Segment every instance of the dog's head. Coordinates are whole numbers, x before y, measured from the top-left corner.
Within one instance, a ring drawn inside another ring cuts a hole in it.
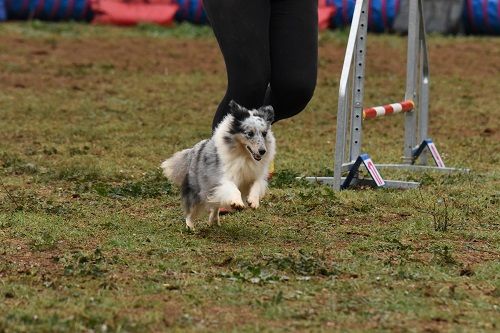
[[[274,120],[274,111],[272,106],[264,106],[258,109],[249,110],[234,101],[229,102],[230,109],[230,113],[233,117],[232,123],[230,124],[229,131],[231,135],[227,140],[239,145],[248,151],[251,157],[256,161],[260,161],[264,156],[273,140],[271,130],[271,125]]]

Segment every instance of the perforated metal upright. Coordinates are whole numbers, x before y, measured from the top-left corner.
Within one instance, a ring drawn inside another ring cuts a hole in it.
[[[364,87],[365,59],[368,18],[368,1],[363,1],[361,8],[359,27],[356,40],[354,53],[355,55],[353,70],[354,71],[352,92],[353,96],[352,101],[353,99],[351,118],[351,124],[352,130],[350,134],[350,150],[349,154],[351,160],[361,154],[363,109]]]
[[[407,63],[407,78],[406,85],[405,100],[411,100],[415,101],[417,98],[417,79],[419,76],[419,69],[421,52],[419,43],[420,37],[420,25],[424,23],[420,21],[419,12],[419,1],[412,0],[409,4],[409,15]],[[408,112],[405,116],[404,156],[403,159],[404,163],[411,164],[413,160],[412,151],[416,144],[417,112]],[[425,41],[425,34],[423,38]]]
[[[362,179],[358,177],[358,168],[364,163],[372,177],[381,179],[378,169],[405,169],[413,171],[432,170],[444,172],[451,172],[455,171],[468,172],[467,169],[446,168],[433,142],[428,136],[429,68],[422,0],[410,0],[409,6],[406,91],[404,96],[405,102],[390,104],[382,107],[372,108],[372,114],[381,115],[400,112],[404,112],[405,124],[403,155],[401,164],[373,164],[368,155],[362,153],[363,127],[363,122],[366,111],[363,107],[366,49],[369,5],[369,0],[357,0],[355,6],[340,80],[338,105],[334,171],[334,177],[306,177],[305,179],[330,185],[335,189],[339,190],[350,185],[360,184],[372,185],[374,181],[370,179]],[[378,186],[394,188],[411,188],[418,187],[419,183],[406,181],[387,180],[374,183]],[[426,147],[431,152],[437,166],[427,166],[427,156],[423,153]],[[343,172],[349,172],[348,177],[342,177]],[[420,165],[416,165],[417,159]]]
[[[364,94],[364,80],[368,15],[368,7],[369,1],[362,0],[356,2],[342,71],[340,82],[339,91],[335,156],[335,161],[343,161],[347,160],[352,161],[361,154],[362,132],[363,100]],[[335,163],[334,170],[334,175],[340,175],[343,170],[343,163]],[[326,182],[331,181],[330,177],[309,177],[306,179]],[[333,182],[333,187],[340,189],[341,183],[341,177],[334,177]],[[348,130],[348,115],[351,115],[350,123],[353,130]],[[354,59],[358,66],[352,66]],[[352,84],[352,91],[348,90]],[[354,82],[351,78],[355,76]],[[349,133],[349,139],[346,138]],[[346,148],[349,143],[349,149]]]

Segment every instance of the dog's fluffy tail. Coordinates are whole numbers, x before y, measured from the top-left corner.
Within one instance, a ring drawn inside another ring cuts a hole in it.
[[[191,149],[186,149],[176,153],[170,158],[166,160],[161,164],[161,168],[163,169],[163,173],[170,181],[179,186],[181,186],[183,181],[187,174],[190,162],[190,155],[189,153]]]

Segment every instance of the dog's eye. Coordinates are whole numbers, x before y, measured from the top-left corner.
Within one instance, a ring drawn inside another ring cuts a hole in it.
[[[250,138],[254,136],[254,132],[252,131],[251,131],[247,133],[248,137],[250,137]]]
[[[263,132],[262,134],[264,138],[267,136],[267,132]]]

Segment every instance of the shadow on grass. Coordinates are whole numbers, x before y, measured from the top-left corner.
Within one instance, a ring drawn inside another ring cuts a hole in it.
[[[238,243],[245,242],[260,243],[267,238],[264,230],[256,228],[255,226],[251,226],[242,222],[236,223],[230,223],[222,221],[222,226],[216,226],[202,225],[194,234],[198,237],[210,240],[219,243]]]

